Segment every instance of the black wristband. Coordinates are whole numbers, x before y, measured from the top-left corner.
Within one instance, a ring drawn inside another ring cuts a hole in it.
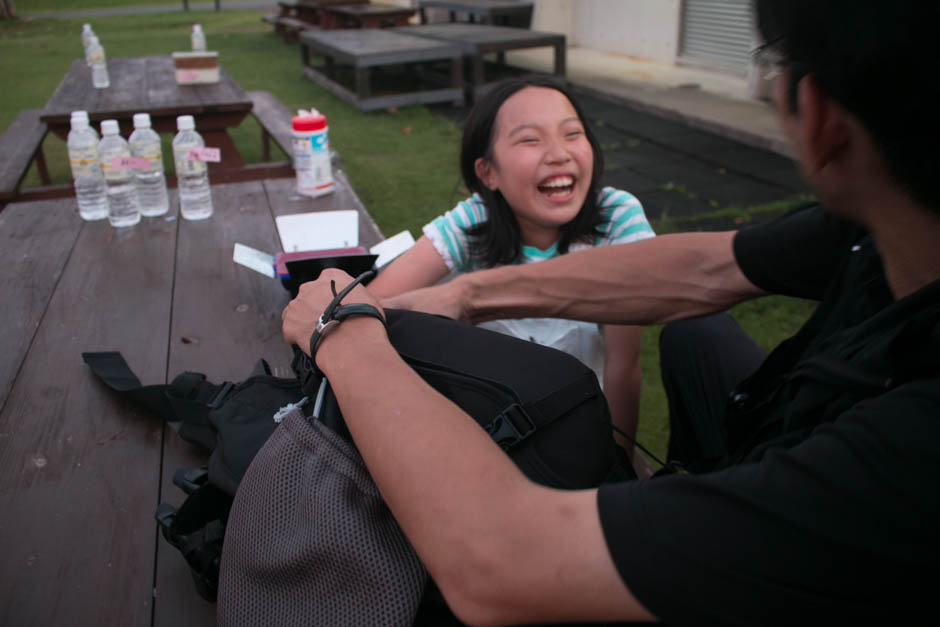
[[[332,311],[329,319],[324,319],[325,313],[318,321],[316,329],[311,337],[309,347],[311,359],[314,358],[317,346],[319,342],[327,333],[331,329],[346,319],[353,316],[360,315],[370,316],[376,318],[385,326],[385,322],[384,318],[378,310],[374,306],[363,303],[354,303],[356,304],[340,305],[335,307]]]
[[[321,378],[322,374],[316,366],[315,357],[317,346],[326,333],[333,327],[350,317],[358,315],[363,315],[377,318],[385,327],[385,319],[376,307],[363,303],[356,303],[345,305],[340,305],[341,300],[359,283],[369,278],[375,272],[370,270],[360,275],[345,288],[337,294],[335,288],[335,282],[331,281],[331,289],[335,297],[326,308],[318,320],[315,330],[309,341],[309,357],[298,351],[299,355],[295,355],[294,369],[300,378],[303,389],[309,396],[312,380]]]

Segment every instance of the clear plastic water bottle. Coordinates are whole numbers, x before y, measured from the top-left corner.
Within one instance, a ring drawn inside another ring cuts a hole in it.
[[[88,57],[88,51],[92,37],[95,36],[89,23],[83,24],[82,35],[81,33],[83,47],[86,63],[87,65],[91,66],[91,63]]]
[[[206,51],[206,40],[204,32],[203,32],[200,24],[194,24],[192,29],[191,38],[191,47],[193,51]]]
[[[109,208],[105,182],[98,158],[97,147],[97,135],[89,125],[86,112],[74,112],[71,118],[71,127],[67,139],[67,146],[69,159],[79,211],[81,218],[89,221],[103,219],[108,216]]]
[[[169,207],[169,203],[163,165],[160,135],[152,130],[150,116],[146,112],[133,115],[134,130],[130,136],[128,142],[131,156],[148,161],[150,167],[144,168],[134,168],[135,184],[140,205],[140,213],[144,216],[157,216],[165,214]]]
[[[98,146],[98,152],[107,185],[109,212],[108,217],[111,225],[117,227],[132,226],[140,222],[140,208],[134,183],[133,170],[127,167],[118,167],[114,160],[120,158],[130,158],[129,144],[119,134],[119,128],[117,120],[104,120],[101,124],[102,137]]]
[[[97,143],[100,139],[98,132],[95,129],[90,123],[90,119],[87,111],[81,110],[71,112],[71,118],[74,119],[78,118],[82,120],[88,128],[88,130],[95,140],[95,145],[97,148]]]
[[[179,196],[180,212],[183,218],[190,220],[206,219],[212,215],[213,209],[207,166],[203,161],[188,159],[188,149],[205,147],[203,139],[195,130],[194,119],[190,114],[177,117],[178,132],[173,141],[173,149]]]
[[[107,88],[110,84],[106,63],[105,52],[96,36],[92,36],[90,42],[87,57],[87,61],[91,67],[92,81],[95,88]]]

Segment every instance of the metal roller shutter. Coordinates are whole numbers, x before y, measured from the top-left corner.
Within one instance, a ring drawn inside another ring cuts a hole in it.
[[[680,62],[691,62],[696,65],[704,65],[740,74],[746,73],[752,43],[751,39],[752,27],[752,10],[750,0],[686,0],[683,4],[682,30]]]

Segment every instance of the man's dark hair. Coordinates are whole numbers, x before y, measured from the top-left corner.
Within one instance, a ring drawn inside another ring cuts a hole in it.
[[[759,30],[767,43],[781,54],[794,79],[790,88],[805,74],[812,74],[826,93],[859,118],[871,134],[895,181],[905,189],[916,202],[940,211],[940,185],[937,180],[940,169],[940,109],[937,74],[940,61],[940,3],[935,0],[755,0]]]
[[[577,102],[563,85],[549,78],[528,77],[507,80],[499,83],[490,90],[475,104],[464,125],[460,157],[460,166],[463,179],[468,189],[479,195],[487,208],[488,220],[467,230],[471,256],[485,267],[509,264],[517,261],[521,254],[521,230],[512,210],[500,192],[491,190],[477,177],[474,165],[478,158],[492,159],[491,148],[496,117],[501,106],[513,94],[527,87],[543,87],[557,90],[569,100],[582,124],[593,153],[593,175],[584,204],[575,218],[562,227],[557,249],[560,254],[566,253],[572,243],[589,238],[595,234],[601,218],[597,199],[604,167],[602,150]]]

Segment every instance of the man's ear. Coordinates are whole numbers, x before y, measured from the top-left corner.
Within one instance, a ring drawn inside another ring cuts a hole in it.
[[[474,170],[478,178],[485,186],[491,190],[497,190],[497,183],[494,170],[490,161],[482,157],[476,159],[474,163]]]
[[[797,87],[797,105],[796,124],[803,148],[804,166],[810,173],[820,170],[838,157],[849,142],[848,112],[824,91],[813,74],[808,74],[801,79]]]

